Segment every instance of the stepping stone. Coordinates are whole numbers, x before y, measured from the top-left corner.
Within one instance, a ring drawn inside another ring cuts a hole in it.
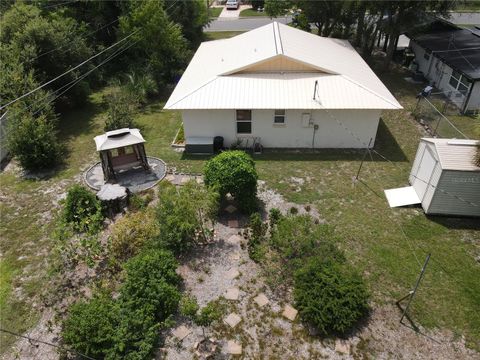
[[[233,244],[239,244],[241,242],[242,238],[241,236],[235,234],[235,235],[230,236],[227,240],[228,243]]]
[[[231,269],[227,271],[225,275],[227,279],[233,280],[233,279],[237,278],[240,274],[237,268],[231,268]]]
[[[238,300],[239,296],[239,289],[235,287],[227,289],[227,290],[225,294],[225,298],[228,300]]]
[[[283,316],[291,321],[294,321],[298,313],[298,312],[296,309],[289,305],[286,305],[282,314]]]
[[[181,184],[184,184],[190,181],[191,179],[188,177],[183,177],[181,180]]]
[[[227,343],[226,351],[228,354],[235,355],[241,355],[242,353],[242,345],[236,341],[230,340]]]
[[[234,220],[228,220],[228,227],[234,228],[238,228],[239,227],[239,223],[238,220],[232,219]]]
[[[269,301],[265,294],[264,293],[260,293],[260,294],[256,296],[253,300],[256,302],[259,307],[263,307],[269,303]]]
[[[172,333],[175,337],[181,341],[191,333],[191,330],[185,326],[183,325],[181,325],[181,326],[175,329]]]
[[[229,257],[232,261],[236,261],[240,260],[240,254],[237,252],[230,254]]]
[[[350,344],[347,342],[343,340],[337,339],[335,342],[335,351],[339,353],[346,354],[350,354]]]
[[[229,205],[225,208],[225,212],[226,211],[231,214],[235,212],[237,209],[236,207],[230,204],[231,205]]]
[[[175,180],[175,176],[173,175],[168,175],[164,178],[168,181],[173,182]]]
[[[238,314],[234,313],[230,313],[224,320],[224,322],[232,328],[234,328],[241,322],[241,318]]]
[[[196,182],[199,184],[203,184],[204,182],[204,180],[203,179],[199,177],[200,178],[196,178]]]

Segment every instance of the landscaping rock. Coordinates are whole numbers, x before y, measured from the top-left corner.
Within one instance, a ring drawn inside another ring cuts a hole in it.
[[[294,321],[298,313],[298,310],[297,310],[290,305],[287,304],[285,307],[283,313],[282,311],[282,316],[283,316],[289,320],[292,321]]]
[[[346,354],[350,354],[350,343],[344,340],[337,339],[335,342],[335,351],[339,353]]]
[[[255,302],[259,307],[263,307],[269,303],[269,300],[264,293],[261,293],[258,295],[253,299]]]
[[[179,327],[172,331],[172,334],[180,341],[181,341],[191,333],[191,329],[190,329],[183,325],[179,326]]]
[[[225,299],[230,300],[238,300],[239,296],[239,289],[235,287],[227,289],[225,296]]]
[[[230,270],[226,272],[225,277],[228,279],[232,280],[238,277],[240,274],[237,268],[231,268]]]
[[[242,353],[242,345],[236,341],[230,340],[227,343],[226,351],[228,354],[235,355],[241,355]]]
[[[234,313],[230,313],[224,320],[224,322],[232,328],[234,328],[241,322],[241,318],[238,314]]]

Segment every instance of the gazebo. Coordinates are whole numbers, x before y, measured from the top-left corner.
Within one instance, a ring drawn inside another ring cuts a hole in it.
[[[104,134],[95,137],[96,148],[100,155],[105,184],[115,179],[117,174],[134,168],[143,167],[146,171],[150,169],[146,155],[144,146],[145,140],[138,129],[123,128],[117,130],[109,131]]]

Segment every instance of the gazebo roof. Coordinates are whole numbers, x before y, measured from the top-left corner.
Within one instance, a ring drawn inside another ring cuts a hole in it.
[[[94,137],[97,151],[103,151],[138,144],[146,142],[143,137],[140,133],[139,129],[122,128],[117,130],[109,131],[104,134]]]

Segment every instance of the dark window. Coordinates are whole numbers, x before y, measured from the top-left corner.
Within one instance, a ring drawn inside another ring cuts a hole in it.
[[[285,110],[275,110],[274,115],[274,123],[277,124],[284,124],[285,122]]]
[[[251,134],[252,127],[251,122],[252,117],[251,110],[237,110],[236,113],[237,129],[237,133],[240,134]]]

